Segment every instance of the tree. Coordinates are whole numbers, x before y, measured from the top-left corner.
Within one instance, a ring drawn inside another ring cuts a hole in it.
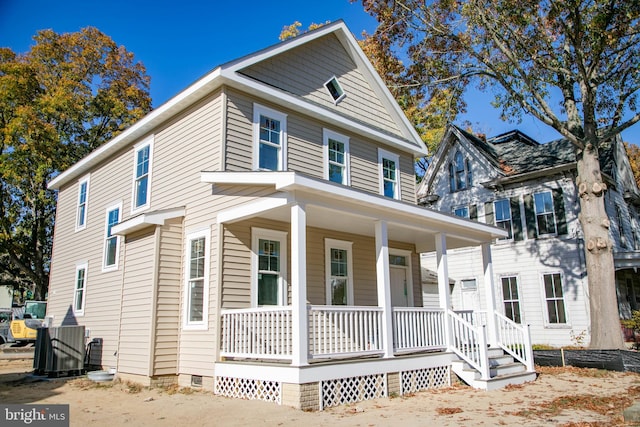
[[[483,89],[493,89],[494,104],[502,109],[503,119],[519,119],[524,112],[554,128],[575,146],[577,161],[577,184],[581,211],[579,218],[584,235],[590,302],[592,348],[619,348],[623,346],[617,307],[613,255],[603,197],[606,190],[598,162],[600,149],[621,132],[639,121],[637,98],[640,81],[638,66],[640,1],[550,0],[531,1],[487,0],[436,0],[428,2],[413,0],[361,0],[365,10],[377,19],[379,24],[373,36],[389,43],[396,56],[408,59],[407,74],[419,85],[459,88],[475,82]]]
[[[51,30],[40,31],[34,37],[35,43],[29,52],[19,55],[7,48],[0,48],[0,253],[5,276],[4,280],[23,283],[25,278],[33,285],[35,298],[44,298],[47,289],[56,199],[56,193],[47,189],[47,182],[91,151],[116,135],[151,109],[149,93],[149,78],[143,65],[134,61],[133,55],[97,29],[89,27],[74,33],[57,34]]]
[[[627,156],[628,156],[633,174],[638,187],[640,187],[640,148],[636,145],[625,142],[624,144]]]

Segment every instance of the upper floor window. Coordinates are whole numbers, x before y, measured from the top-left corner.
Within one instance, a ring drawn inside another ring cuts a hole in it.
[[[345,97],[346,95],[339,82],[337,77],[333,76],[332,78],[327,81],[324,85],[328,91],[332,98],[335,103],[337,103]]]
[[[73,310],[74,314],[79,315],[84,314],[85,300],[87,277],[87,264],[83,263],[76,266],[75,286],[74,295],[74,299]]]
[[[152,140],[146,140],[135,147],[134,154],[134,174],[132,211],[140,210],[148,207],[150,200],[150,188],[151,168],[153,144]]]
[[[470,218],[469,214],[469,210],[468,206],[462,206],[464,207],[459,207],[454,209],[454,215],[460,217],[468,219]]]
[[[252,245],[253,249],[252,253],[253,259],[252,264],[253,268],[252,281],[252,306],[278,305],[285,305],[286,297],[286,283],[285,276],[286,272],[287,244],[287,233],[280,231],[255,228],[252,229],[253,239]]]
[[[78,199],[76,221],[76,230],[80,230],[86,228],[87,212],[88,201],[89,185],[89,175],[87,177],[79,181],[78,194]]]
[[[565,307],[563,295],[562,278],[560,273],[555,273],[551,274],[546,274],[543,276],[547,313],[548,324],[563,324],[567,323]]]
[[[353,277],[352,254],[352,242],[329,239],[325,239],[325,253],[327,300],[327,305],[349,305],[353,304]]]
[[[119,236],[112,234],[112,227],[120,222],[121,218],[121,203],[108,208],[106,213],[105,236],[104,246],[103,269],[116,269],[118,265],[119,244],[120,240]]]
[[[453,162],[449,164],[449,172],[450,188],[451,192],[465,189],[471,186],[472,182],[472,171],[469,159],[465,160],[460,151],[456,151]]]
[[[620,239],[620,243],[621,247],[627,247],[627,242],[623,220],[622,211],[619,205],[615,205],[616,213],[616,217]]]
[[[253,165],[254,169],[262,170],[281,171],[286,170],[286,115],[282,113],[254,103],[254,156]]]
[[[325,163],[324,168],[325,179],[338,183],[346,185],[350,185],[349,156],[349,138],[347,137],[325,129],[323,132],[323,143]]]
[[[208,279],[209,265],[209,261],[208,238],[209,230],[206,229],[201,231],[192,233],[187,236],[186,256],[187,264],[185,269],[186,273],[186,289],[185,296],[186,300],[185,309],[186,312],[185,321],[185,327],[206,328],[207,324]]]
[[[546,192],[534,193],[534,204],[538,234],[539,235],[548,235],[556,233],[556,227],[554,209],[553,200],[551,191],[544,191]]]
[[[500,240],[506,240],[512,238],[512,222],[510,205],[510,201],[506,199],[494,201],[495,223],[496,226],[504,229],[508,232],[508,236]]]
[[[396,199],[400,199],[399,174],[399,156],[381,149],[379,148],[378,155],[381,194],[385,196]]]

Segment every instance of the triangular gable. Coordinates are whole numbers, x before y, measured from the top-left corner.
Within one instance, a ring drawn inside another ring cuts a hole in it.
[[[351,121],[355,131],[373,126],[379,133],[379,140],[400,149],[419,155],[426,155],[427,151],[419,136],[343,22],[337,21],[291,39],[256,53],[221,66],[222,75],[231,82],[242,85],[247,89],[276,98],[277,102],[315,114],[328,121]],[[347,96],[336,104],[331,99],[324,85],[333,76],[337,77]]]

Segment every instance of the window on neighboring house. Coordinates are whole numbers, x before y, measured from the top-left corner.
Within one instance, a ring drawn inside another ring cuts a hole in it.
[[[468,206],[462,206],[464,207],[459,207],[454,209],[454,215],[460,217],[468,219],[470,218],[469,215],[469,210]]]
[[[626,240],[624,225],[623,220],[622,211],[618,205],[615,205],[616,213],[616,217],[618,228],[619,235],[620,239],[620,243],[621,247],[627,247],[627,238]]]
[[[252,298],[254,306],[277,305],[285,305],[286,294],[285,285],[287,246],[287,233],[273,230],[268,230],[252,228],[253,240],[253,254],[254,258],[253,263],[254,268],[253,281],[253,289]]]
[[[135,147],[134,154],[134,173],[133,204],[132,211],[140,210],[148,207],[150,200],[150,189],[151,167],[153,143],[149,140],[145,140],[140,144]]]
[[[538,236],[556,234],[556,229],[553,200],[551,191],[544,191],[546,192],[534,193],[534,203]]]
[[[504,306],[505,316],[517,323],[521,323],[521,316],[518,289],[517,276],[501,277],[503,298]]]
[[[450,190],[453,191],[463,190],[472,186],[472,176],[471,163],[467,158],[466,162],[460,151],[456,151],[453,162],[449,164],[449,170]]]
[[[549,324],[563,324],[567,323],[564,300],[561,275],[557,272],[552,274],[545,274],[543,278],[548,320]]]
[[[327,90],[335,103],[337,103],[345,97],[346,95],[339,82],[337,77],[333,76],[332,78],[327,81],[324,85]]]
[[[496,226],[504,229],[508,232],[508,236],[499,240],[507,240],[513,238],[512,229],[512,225],[510,203],[508,199],[494,201],[495,223]]]
[[[106,218],[105,239],[104,250],[103,267],[105,270],[109,269],[117,269],[118,263],[119,244],[120,240],[119,236],[112,234],[112,227],[118,224],[121,218],[121,204],[116,205],[107,209]]]
[[[387,197],[396,199],[400,199],[399,174],[399,156],[395,154],[379,149],[378,156],[380,179],[381,194]]]
[[[87,212],[88,201],[89,183],[89,176],[79,181],[78,194],[77,215],[76,226],[76,230],[81,230],[86,228]]]
[[[281,171],[286,170],[286,115],[282,113],[254,103],[254,169],[262,170]]]
[[[84,313],[86,290],[87,274],[87,263],[76,265],[76,270],[74,298],[73,309],[74,314],[79,315],[83,315]]]
[[[325,258],[327,285],[327,305],[353,305],[353,283],[352,250],[352,242],[342,241],[330,239],[325,239]]]
[[[347,137],[325,129],[323,132],[323,143],[325,163],[324,169],[325,179],[338,183],[346,185],[350,185],[349,160],[349,138]]]
[[[209,254],[208,241],[209,229],[192,233],[187,236],[186,255],[187,262],[186,269],[186,298],[185,311],[186,309],[185,323],[185,327],[206,328],[207,324],[207,309],[208,287],[209,263]]]

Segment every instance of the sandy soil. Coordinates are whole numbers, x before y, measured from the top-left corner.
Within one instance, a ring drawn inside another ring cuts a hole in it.
[[[475,390],[460,384],[450,388],[423,392],[407,396],[376,400],[330,408],[322,412],[305,412],[271,403],[223,398],[207,392],[173,388],[145,388],[116,381],[108,384],[97,384],[83,378],[43,380],[27,375],[31,370],[31,361],[17,360],[0,360],[0,401],[7,403],[62,403],[70,405],[71,426],[118,426],[127,424],[134,426],[214,425],[219,426],[317,426],[321,425],[344,426],[488,426],[516,425],[537,426],[601,426],[624,425],[622,411],[636,399],[640,400],[640,375],[571,368],[540,368],[540,375],[534,383],[488,392]]]

